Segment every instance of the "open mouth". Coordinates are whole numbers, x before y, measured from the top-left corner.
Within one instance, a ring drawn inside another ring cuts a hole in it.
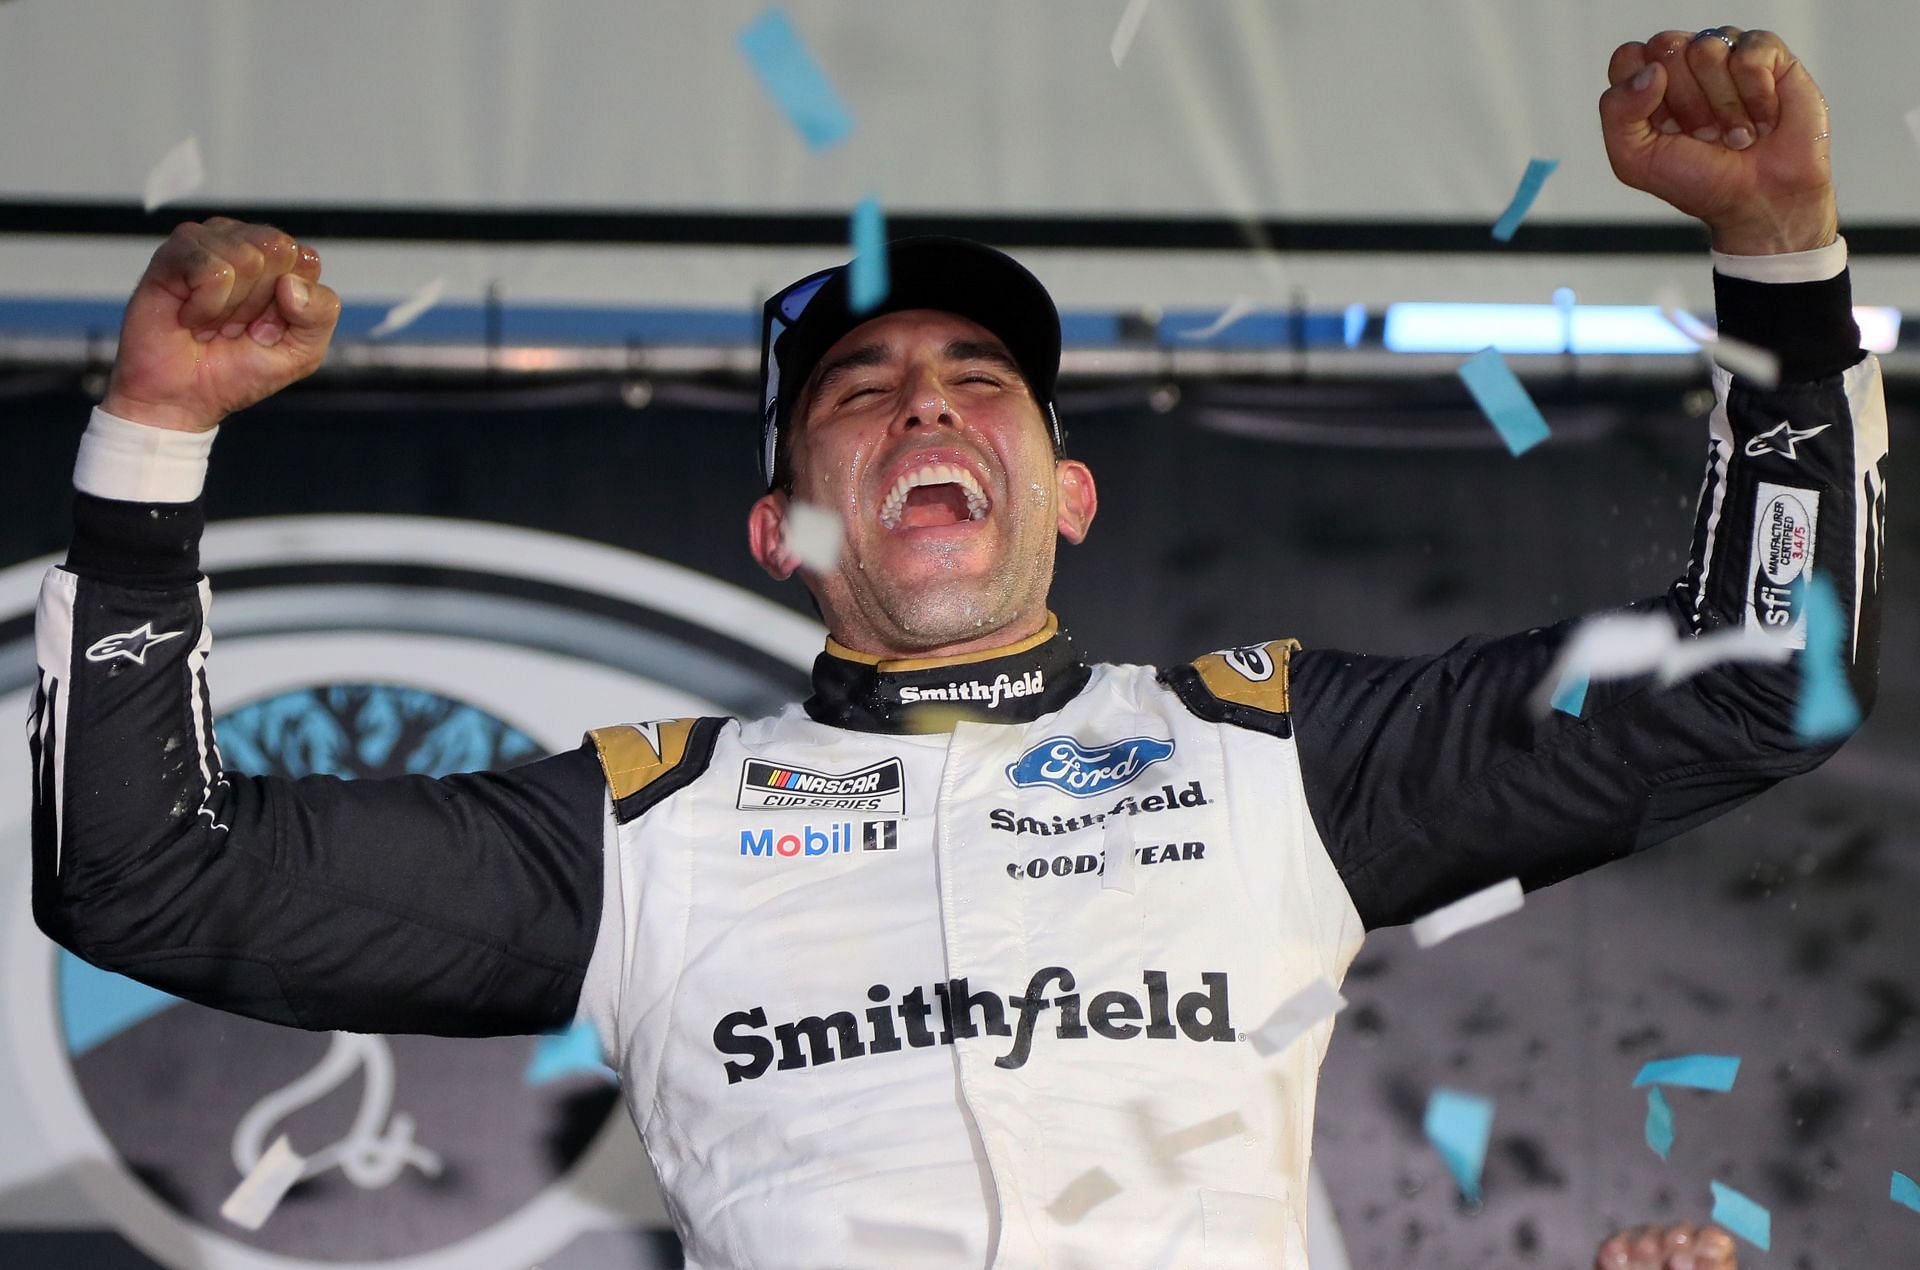
[[[944,527],[984,519],[990,508],[990,502],[972,473],[955,464],[930,463],[902,474],[882,502],[879,515],[882,525],[888,530]]]

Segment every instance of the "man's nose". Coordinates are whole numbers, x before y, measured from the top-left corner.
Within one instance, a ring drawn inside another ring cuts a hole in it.
[[[924,376],[913,385],[908,397],[902,423],[908,427],[938,423],[950,425],[958,422],[957,413],[951,405],[943,385],[931,376]]]

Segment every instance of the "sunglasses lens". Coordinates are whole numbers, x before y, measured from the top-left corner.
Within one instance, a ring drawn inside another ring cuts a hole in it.
[[[794,285],[779,297],[777,307],[783,319],[788,323],[796,322],[816,294],[838,270],[824,272]]]

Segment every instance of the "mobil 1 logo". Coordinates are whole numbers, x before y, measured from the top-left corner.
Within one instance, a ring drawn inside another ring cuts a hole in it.
[[[737,807],[743,810],[778,810],[845,811],[904,814],[904,770],[902,760],[894,757],[848,773],[829,773],[750,757],[743,763]]]
[[[1745,627],[1780,637],[1787,646],[1806,648],[1805,603],[1815,549],[1819,491],[1760,482],[1757,490],[1748,579]]]

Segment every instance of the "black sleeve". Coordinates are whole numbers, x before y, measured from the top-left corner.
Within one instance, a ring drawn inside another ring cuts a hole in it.
[[[34,778],[34,916],[44,932],[87,961],[191,1000],[269,1021],[318,1030],[484,1035],[543,1031],[572,1017],[600,918],[606,783],[590,745],[503,773],[356,781],[250,777],[222,770],[206,686],[208,590],[198,571],[199,504],[127,504],[78,495],[69,561],[48,574],[38,616],[39,679],[30,731]]]
[[[1470,892],[1516,875],[1527,888],[1543,886],[1671,837],[1822,761],[1839,743],[1807,744],[1794,731],[1803,654],[1783,664],[1728,663],[1664,689],[1647,678],[1593,682],[1578,718],[1556,712],[1539,719],[1528,706],[1576,622],[1500,638],[1472,638],[1436,656],[1392,658],[1309,650],[1291,657],[1291,713],[1312,817],[1368,928],[1401,923]],[[1863,713],[1872,703],[1877,677],[1886,418],[1877,365],[1860,351],[1845,273],[1828,282],[1778,286],[1717,277],[1721,331],[1769,348],[1782,358],[1783,382],[1772,390],[1717,372],[1708,467],[1686,575],[1664,595],[1630,607],[1665,616],[1684,638],[1741,625],[1792,624],[1804,613],[1808,577],[1792,567],[1790,535],[1804,524],[1814,571],[1831,582],[1847,619],[1841,651],[1850,687]]]

